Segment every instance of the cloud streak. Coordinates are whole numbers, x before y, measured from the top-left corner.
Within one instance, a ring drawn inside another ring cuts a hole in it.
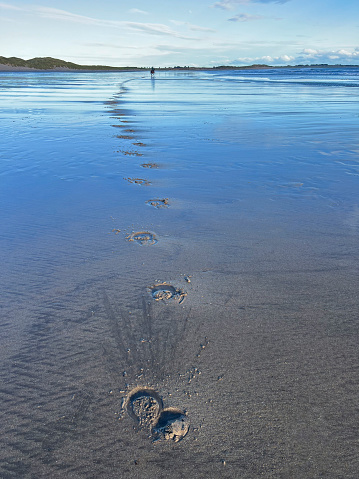
[[[195,40],[194,38],[183,35],[176,31],[163,24],[138,23],[136,22],[119,22],[124,26],[128,27],[135,30],[157,35],[165,35],[177,38],[189,40]]]
[[[291,0],[221,0],[212,5],[212,7],[219,8],[225,10],[233,10],[235,9],[237,5],[247,5],[253,3],[260,3],[264,4],[269,3],[274,3],[283,4],[288,2]]]
[[[143,46],[124,45],[107,43],[89,42],[90,43],[85,43],[82,45],[86,46],[98,48],[104,48],[106,49],[111,48],[125,50],[129,50],[127,49],[134,50],[143,50]]]
[[[0,8],[8,10],[13,10],[20,11],[24,10],[22,8],[18,7],[3,3],[0,3]]]
[[[163,35],[186,40],[194,40],[194,38],[182,34],[172,29],[164,24],[144,23],[140,22],[120,21],[99,19],[76,14],[64,10],[48,7],[39,6],[19,8],[6,4],[0,3],[0,8],[16,10],[36,15],[43,18],[87,25],[103,27],[122,28],[128,28],[132,30],[143,32],[154,35]]]
[[[247,22],[259,20],[266,18],[265,16],[259,15],[252,15],[244,13],[240,13],[231,18],[228,19],[228,21],[235,22]]]
[[[128,11],[133,14],[137,14],[148,15],[149,13],[149,12],[135,8],[132,8]]]
[[[194,31],[207,32],[211,33],[215,33],[217,31],[216,30],[209,28],[196,25],[192,24],[188,22],[179,21],[175,20],[170,20],[171,22],[172,23],[177,26],[184,26],[188,27],[189,30]]]
[[[274,20],[282,20],[282,18],[259,15],[254,15],[243,13],[239,13],[233,17],[228,19],[228,21],[235,22],[247,22],[265,19]]]

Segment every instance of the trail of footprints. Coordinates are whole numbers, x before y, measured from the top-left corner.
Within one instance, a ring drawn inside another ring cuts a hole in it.
[[[177,442],[186,436],[190,428],[190,422],[186,413],[176,407],[164,407],[163,401],[159,394],[153,389],[144,387],[136,387],[127,394],[123,409],[133,420],[139,429],[144,430],[149,434],[153,441],[166,440]],[[187,292],[166,282],[154,284],[147,288],[150,298],[155,302],[173,303],[181,304],[187,296]],[[126,134],[115,136],[122,140],[133,140],[132,145],[143,148],[147,145],[136,139],[134,129],[126,127],[129,122],[121,117],[125,114],[121,110],[115,107],[119,102],[115,99],[106,103],[113,108],[110,113],[122,123],[111,125],[117,128],[127,128],[123,130]],[[158,238],[156,234],[150,231],[138,231],[130,233],[126,238],[127,240],[141,246],[152,246],[158,243]],[[146,201],[146,205],[159,209],[168,208],[170,204],[169,198],[153,198]],[[151,182],[147,178],[128,177],[123,179],[132,184],[140,186],[150,186]],[[117,152],[127,156],[142,157],[145,153],[129,150],[120,150]],[[150,162],[140,164],[143,169],[159,169],[159,164]],[[113,229],[116,235],[121,230]],[[185,281],[190,282],[187,276]]]

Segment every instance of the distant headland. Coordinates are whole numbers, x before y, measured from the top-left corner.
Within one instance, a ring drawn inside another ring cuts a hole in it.
[[[149,67],[133,67],[129,66],[123,67],[118,67],[99,65],[81,65],[50,57],[38,57],[28,60],[15,57],[6,57],[0,56],[0,72],[3,71],[134,71],[149,70]],[[359,65],[340,65],[318,64],[274,66],[263,64],[254,64],[246,66],[234,66],[226,65],[210,67],[196,67],[184,66],[162,67],[156,69],[159,70],[235,70],[261,69],[288,68],[319,68],[358,67]]]

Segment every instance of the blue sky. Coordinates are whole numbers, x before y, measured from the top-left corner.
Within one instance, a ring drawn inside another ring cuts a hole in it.
[[[36,57],[50,56],[81,64],[102,64],[116,66],[191,66],[246,65],[256,63],[279,65],[304,63],[359,64],[359,0],[164,0],[160,1],[140,0],[34,0],[9,0],[4,2],[0,1],[0,55],[8,57],[15,56],[27,59]]]

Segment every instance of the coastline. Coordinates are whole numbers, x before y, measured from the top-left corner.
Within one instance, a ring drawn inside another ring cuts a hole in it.
[[[78,69],[63,67],[58,67],[47,69],[34,68],[21,66],[16,66],[5,64],[0,64],[0,72],[39,72],[37,73],[45,72],[71,72],[75,73],[88,72],[126,72],[141,71],[141,69],[132,68],[128,68],[124,67],[125,68],[93,69]],[[146,68],[142,70],[147,70]]]
[[[278,70],[317,69],[327,69],[329,70],[341,68],[359,68],[359,65],[345,65],[339,64],[337,65],[321,64],[289,65],[279,66],[255,64],[254,65],[238,66],[230,65],[232,66],[196,67],[183,67],[179,66],[175,67],[156,67],[157,71],[217,71],[236,70],[240,71],[253,70]],[[4,63],[0,63],[0,73],[3,72],[74,72],[78,73],[85,72],[134,72],[149,71],[152,67],[123,67],[103,66],[99,65],[95,66],[88,66],[76,65],[76,68],[73,68],[65,66],[56,66],[52,68],[36,68],[29,66],[21,66]]]

